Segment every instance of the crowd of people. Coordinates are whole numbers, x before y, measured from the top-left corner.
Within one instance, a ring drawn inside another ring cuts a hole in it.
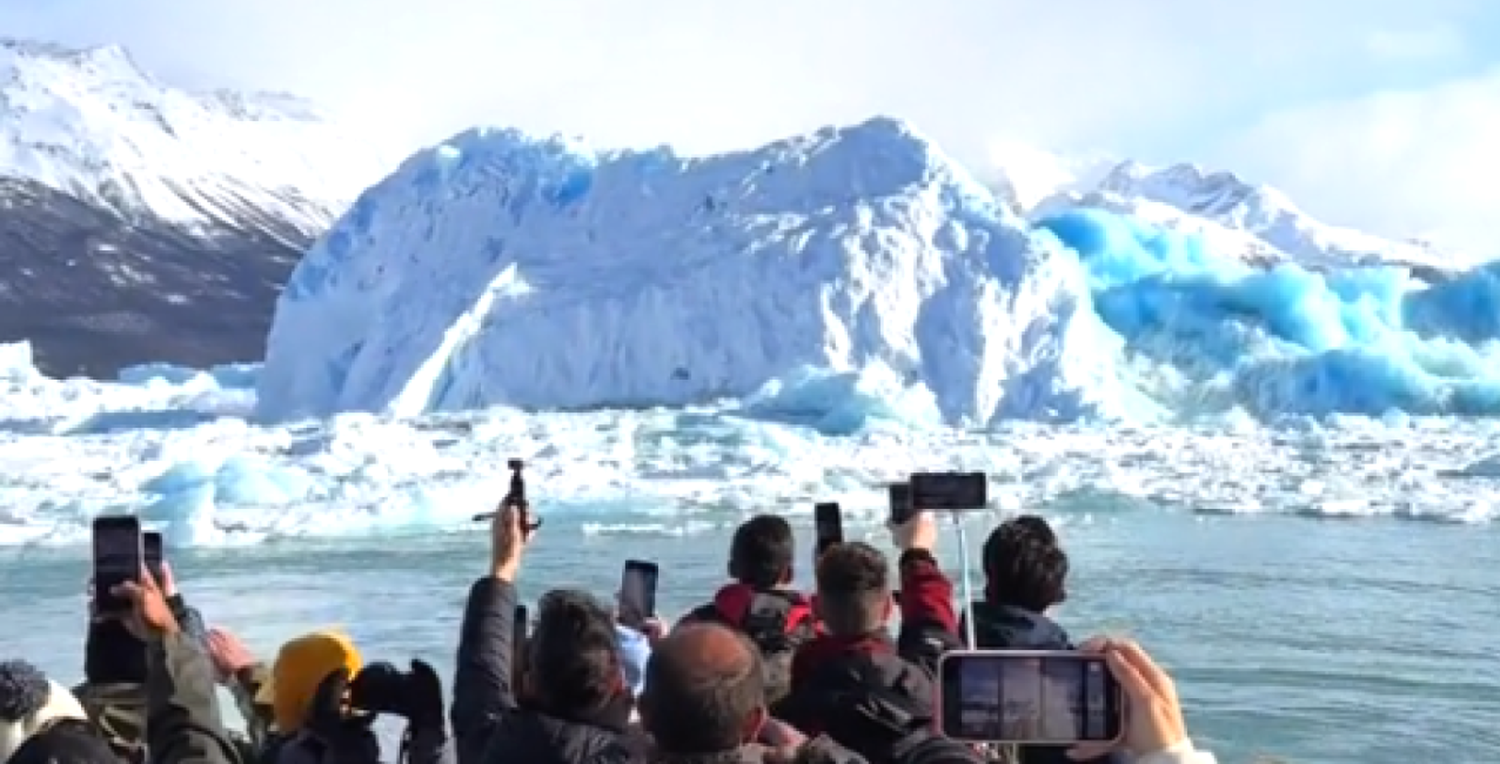
[[[1025,515],[1002,522],[983,545],[984,590],[973,606],[975,649],[1084,650],[1104,659],[1124,695],[1125,720],[1119,741],[1071,746],[981,746],[944,737],[935,724],[937,662],[945,653],[968,647],[952,584],[937,561],[937,524],[927,512],[891,529],[899,556],[894,567],[882,551],[862,542],[835,543],[815,560],[815,591],[805,595],[793,587],[795,551],[792,527],[776,514],[753,517],[736,529],[729,552],[727,584],[670,628],[654,619],[622,626],[612,604],[579,590],[557,589],[540,595],[528,628],[517,619],[526,548],[536,532],[520,507],[507,506],[491,522],[491,562],[468,591],[449,694],[437,672],[423,661],[366,663],[347,635],[321,631],[289,640],[270,661],[259,661],[228,630],[208,628],[179,592],[168,567],[112,591],[133,605],[126,615],[93,618],[87,631],[83,683],[70,691],[21,659],[0,663],[0,762],[11,764],[367,764],[399,759],[415,764],[729,764],[739,762],[962,764],[996,761],[1048,764],[1064,762],[1212,763],[1213,755],[1193,748],[1172,681],[1139,646],[1126,640],[1096,639],[1076,644],[1048,613],[1065,600],[1069,558],[1045,520]],[[396,717],[405,727],[396,750],[384,750],[372,724],[379,717]],[[218,686],[228,688],[244,721],[243,732],[228,730],[217,703]]]

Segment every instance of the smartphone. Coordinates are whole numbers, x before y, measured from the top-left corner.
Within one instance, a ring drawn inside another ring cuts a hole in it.
[[[529,610],[525,605],[518,605],[515,609],[512,644],[514,645],[513,654],[513,662],[520,663],[524,662],[524,657],[526,653],[526,647],[529,636],[530,621]]]
[[[1120,688],[1102,656],[1076,652],[1028,651],[957,651],[944,654],[939,661],[938,723],[942,735],[962,742],[1060,746],[1088,742],[1110,743],[1123,737],[1124,699]]]
[[[889,520],[892,525],[899,525],[909,521],[914,514],[911,498],[911,485],[907,483],[895,483],[888,486],[889,506]]]
[[[143,539],[138,518],[131,516],[108,516],[96,518],[93,523],[93,575],[96,609],[99,614],[118,614],[130,610],[132,604],[110,593],[113,588],[127,582],[137,582],[144,563]]]
[[[513,692],[520,693],[525,686],[524,681],[524,666],[529,659],[527,654],[528,646],[530,620],[528,608],[524,605],[516,605],[513,628],[511,661],[512,673]]]
[[[144,567],[159,584],[162,580],[164,575],[163,565],[164,559],[164,542],[162,534],[158,532],[142,532],[142,546]]]
[[[946,512],[985,509],[988,503],[986,474],[981,472],[954,473],[917,473],[910,477],[910,504],[915,510]]]
[[[621,622],[630,626],[640,626],[645,620],[656,617],[656,602],[659,577],[659,567],[656,563],[640,560],[628,560],[624,565],[622,580],[619,609]]]
[[[829,546],[844,542],[842,523],[841,507],[838,503],[830,502],[816,504],[814,509],[815,529],[815,559],[822,556]]]

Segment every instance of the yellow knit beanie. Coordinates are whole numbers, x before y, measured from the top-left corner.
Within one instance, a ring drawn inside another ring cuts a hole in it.
[[[272,670],[270,680],[257,692],[257,701],[272,705],[277,729],[282,732],[293,732],[303,725],[319,686],[326,677],[341,668],[348,669],[351,679],[362,667],[362,657],[348,636],[334,631],[319,631],[286,642],[280,649]]]

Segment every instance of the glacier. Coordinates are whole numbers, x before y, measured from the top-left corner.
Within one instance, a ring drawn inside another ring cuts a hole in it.
[[[1435,284],[1414,277],[1409,268],[1391,265],[1315,272],[1292,262],[1261,268],[1207,246],[1204,238],[1167,231],[1135,219],[1099,210],[1073,210],[1040,221],[1038,226],[1058,237],[1085,262],[1095,312],[1126,341],[1127,353],[1167,365],[1176,373],[1176,390],[1151,389],[1152,397],[1179,411],[1242,407],[1261,416],[1353,414],[1377,416],[1392,414],[1471,416],[1500,416],[1500,263],[1482,265]]]
[[[1002,418],[1064,420],[1126,416],[1133,405],[1113,373],[1119,342],[1090,308],[1086,272],[1054,237],[1039,235],[947,156],[902,121],[878,118],[851,127],[830,128],[749,151],[702,158],[679,157],[670,150],[601,152],[562,139],[535,139],[514,131],[471,130],[414,157],[358,199],[348,213],[303,257],[279,299],[258,386],[258,415],[272,420],[355,411],[398,415],[505,405],[530,409],[673,406],[754,395],[789,375],[858,375],[874,369],[928,393],[944,424],[982,427]],[[796,408],[782,390],[780,408]]]
[[[1025,221],[909,124],[879,117],[736,153],[686,158],[665,147],[648,151],[595,150],[578,141],[490,129],[471,130],[415,155],[370,190],[305,254],[279,299],[256,389],[256,416],[273,421],[356,412],[398,416],[479,408],[564,409],[673,407],[737,399],[745,416],[807,424],[826,434],[849,433],[880,422],[986,428],[1003,421],[1156,421],[1245,412],[1264,419],[1300,415],[1500,415],[1500,265],[1484,265],[1430,284],[1397,264],[1318,270],[1291,262],[1266,267],[1205,237],[1103,209],[1062,209]]]

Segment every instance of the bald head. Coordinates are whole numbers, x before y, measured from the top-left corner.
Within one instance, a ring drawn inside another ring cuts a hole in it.
[[[679,629],[653,647],[653,658],[647,671],[677,674],[685,676],[698,676],[704,680],[730,681],[750,673],[754,668],[756,650],[739,633],[723,625],[707,623],[687,625]]]
[[[733,750],[755,738],[765,718],[765,689],[759,653],[742,635],[724,626],[713,624],[685,625],[654,646],[646,669],[645,688],[640,707],[643,725],[664,753],[702,754]]]

